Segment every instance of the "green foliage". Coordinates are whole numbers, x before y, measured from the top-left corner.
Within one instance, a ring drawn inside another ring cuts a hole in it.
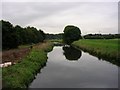
[[[81,36],[81,32],[79,28],[75,26],[67,25],[69,26],[66,26],[64,30],[63,39],[64,43],[69,44],[69,45],[74,41],[79,40]]]
[[[47,32],[46,37],[46,39],[49,39],[47,40],[52,39],[62,39],[63,37],[63,33],[55,34],[48,34]]]
[[[85,37],[83,38],[88,39],[113,39],[120,38],[120,34],[88,34],[83,36]]]
[[[120,40],[118,39],[111,39],[107,40],[101,39],[91,39],[93,40],[89,39],[84,39],[77,41],[73,42],[73,44],[71,45],[73,45],[80,48],[85,51],[87,51],[93,55],[98,56],[96,57],[102,58],[108,60],[113,63],[119,65],[120,65],[119,61],[118,60],[118,59],[120,55],[120,53],[118,49],[120,47],[119,43],[120,45]]]
[[[14,28],[12,24],[8,22],[1,20],[3,21],[0,21],[1,24],[2,22],[2,47],[7,49],[8,48],[16,48],[17,47],[19,43],[18,42],[18,36],[17,36]]]
[[[15,27],[9,22],[1,20],[0,23],[2,23],[2,43],[3,49],[7,49],[16,48],[20,45],[25,44],[30,44],[34,43],[43,42],[43,41],[45,38],[45,33],[41,30],[37,30],[37,29],[33,27],[29,27],[23,28],[21,26],[17,25]]]
[[[50,43],[46,43],[48,44],[47,47],[37,49],[37,48],[32,49],[32,50],[29,54],[28,56],[23,59],[22,60],[21,62],[9,67],[3,68],[2,72],[3,76],[2,79],[3,77],[3,88],[27,88],[27,85],[34,79],[35,75],[39,72],[42,67],[46,65],[47,59],[47,52],[52,50],[53,47],[52,46]]]
[[[50,39],[49,41],[53,42],[57,42],[62,43],[63,42],[62,39]]]

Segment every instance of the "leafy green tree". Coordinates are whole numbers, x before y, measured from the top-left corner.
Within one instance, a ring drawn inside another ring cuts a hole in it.
[[[19,45],[24,44],[25,37],[24,33],[25,35],[24,30],[24,28],[20,27],[22,26],[17,25],[13,28],[17,31],[16,32],[18,39],[18,41]]]
[[[18,42],[18,37],[14,28],[12,24],[6,21],[2,21],[4,20],[0,21],[2,24],[2,48],[5,49],[16,48],[17,47],[19,43]]]
[[[42,43],[45,39],[46,37],[46,34],[41,30],[39,30],[39,34],[42,36],[39,36],[39,39]]]
[[[69,45],[74,41],[79,40],[81,37],[81,32],[79,28],[75,26],[71,25],[67,25],[69,26],[66,26],[64,30],[63,39],[64,43],[65,43]]]
[[[2,29],[2,48],[5,49],[17,48],[19,45],[24,44],[29,44],[43,42],[45,38],[45,34],[42,30],[38,30],[34,27],[29,27],[29,26],[25,28],[20,27],[22,26],[17,25],[14,27],[10,22],[1,20],[0,23],[1,26],[0,26]]]
[[[47,33],[46,35],[46,39],[62,39],[63,37],[63,33],[55,34],[51,34]]]

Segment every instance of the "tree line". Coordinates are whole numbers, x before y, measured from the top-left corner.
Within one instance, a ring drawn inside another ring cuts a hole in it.
[[[63,39],[63,42],[69,44],[70,44],[74,41],[84,38],[85,39],[111,39],[120,38],[120,34],[89,34],[82,36],[81,35],[81,31],[78,27],[71,25],[69,25],[65,27],[63,32],[65,33],[54,34],[44,33],[41,29],[37,30],[35,27],[31,27],[29,26],[25,28],[22,27],[18,25],[14,26],[9,22],[7,21],[1,20],[0,23],[0,27],[2,30],[2,49],[9,49],[16,48],[20,45],[26,44],[30,44],[34,43],[35,44],[41,42],[42,42],[46,39]]]
[[[88,35],[84,35],[83,38],[86,39],[115,39],[120,38],[120,34],[86,34]]]
[[[29,27],[29,26],[25,28],[22,27],[18,25],[14,26],[9,22],[7,21],[1,20],[0,23],[2,27],[1,26],[0,28],[2,28],[2,49],[6,49],[17,48],[19,45],[24,44],[30,44],[34,43],[43,42],[45,38],[45,34],[42,30],[38,30],[34,27]]]
[[[63,33],[55,34],[51,34],[47,33],[46,35],[46,39],[49,39],[47,40],[52,39],[62,39],[63,37]]]

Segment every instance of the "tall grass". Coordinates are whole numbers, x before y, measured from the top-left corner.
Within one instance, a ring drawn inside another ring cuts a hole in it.
[[[54,42],[58,42],[62,43],[64,41],[61,39],[52,39],[48,41]]]
[[[32,51],[29,54],[29,55],[24,58],[23,58],[21,62],[9,67],[5,68],[4,67],[2,71],[3,73],[3,88],[26,88],[29,84],[35,77],[36,73],[46,64],[47,58],[47,52],[52,50],[53,45],[49,42],[47,42],[45,43],[39,44],[33,47]]]
[[[80,48],[84,51],[86,51],[93,55],[98,56],[100,58],[106,59],[112,62],[113,63],[117,64],[118,66],[119,64],[119,63],[118,59],[120,55],[120,53],[118,49],[119,49],[120,45],[118,44],[120,44],[120,40],[118,39],[84,39],[77,41],[73,42],[73,44],[72,45]]]

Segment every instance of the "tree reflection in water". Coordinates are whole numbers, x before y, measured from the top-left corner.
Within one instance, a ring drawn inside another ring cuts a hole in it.
[[[63,50],[64,52],[63,53],[65,56],[67,60],[72,60],[70,61],[74,60],[78,60],[81,56],[82,54],[81,50],[79,50],[73,47],[72,46],[68,47],[63,46]]]

